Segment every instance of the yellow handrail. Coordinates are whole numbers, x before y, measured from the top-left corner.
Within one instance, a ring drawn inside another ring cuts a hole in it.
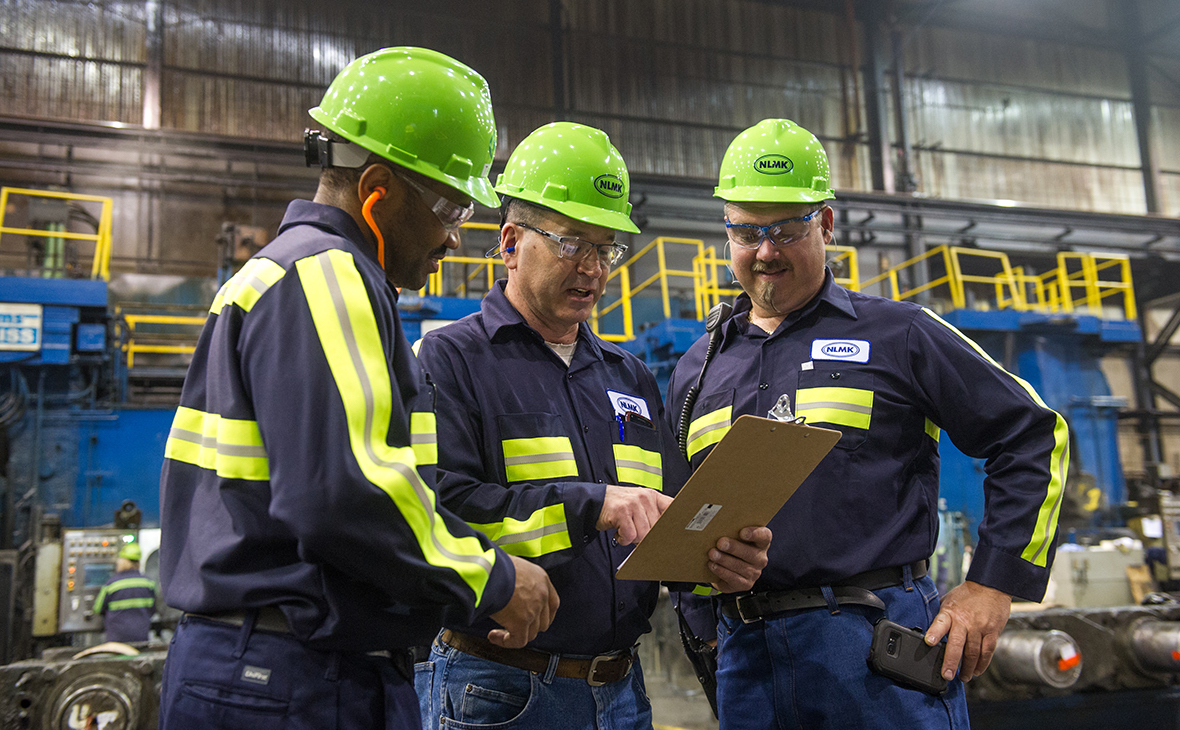
[[[121,321],[126,324],[129,337],[122,349],[126,354],[128,368],[134,367],[134,358],[137,353],[191,354],[196,350],[195,345],[178,345],[136,344],[134,337],[136,327],[140,324],[164,324],[175,325],[204,326],[207,317],[199,316],[144,314],[126,314],[121,316]],[[117,315],[120,310],[116,309]]]
[[[110,280],[109,268],[111,251],[111,234],[113,199],[108,197],[53,191],[8,187],[0,187],[0,237],[5,233],[50,238],[93,241],[95,245],[91,270],[91,279]],[[4,221],[9,195],[20,195],[83,202],[96,202],[101,204],[98,229],[97,233],[89,234],[5,226]]]

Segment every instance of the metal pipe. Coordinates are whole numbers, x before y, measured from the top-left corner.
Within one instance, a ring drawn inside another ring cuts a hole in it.
[[[1044,686],[1063,689],[1073,686],[1078,680],[1082,670],[1082,658],[1080,649],[1074,639],[1067,633],[1057,630],[1040,631],[1036,630],[1004,631],[999,637],[991,665],[1002,680],[1011,683]]]
[[[1133,655],[1143,667],[1151,671],[1173,673],[1180,673],[1180,621],[1167,621],[1150,618],[1144,618],[1131,625],[1130,642]]]

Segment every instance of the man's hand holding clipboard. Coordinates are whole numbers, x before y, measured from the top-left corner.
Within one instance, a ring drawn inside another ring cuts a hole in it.
[[[766,525],[840,438],[840,431],[745,415],[738,418],[724,438],[713,449],[617,572],[619,579],[715,584],[723,592],[742,589],[728,586],[745,584],[740,575],[731,572],[735,580],[716,583],[721,575],[709,569],[711,561],[725,568],[741,561],[717,551],[718,540],[729,538],[734,544],[732,549],[740,550],[743,543],[755,551],[741,531],[751,525]]]

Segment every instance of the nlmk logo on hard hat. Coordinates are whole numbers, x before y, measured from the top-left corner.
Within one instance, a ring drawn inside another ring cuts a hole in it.
[[[767,154],[756,159],[754,163],[754,167],[756,171],[764,174],[776,175],[790,173],[793,169],[793,163],[791,159],[783,155],[777,154]]]
[[[625,189],[623,182],[614,175],[605,174],[596,178],[594,182],[594,187],[599,192],[608,197],[616,199],[620,198],[624,195]]]

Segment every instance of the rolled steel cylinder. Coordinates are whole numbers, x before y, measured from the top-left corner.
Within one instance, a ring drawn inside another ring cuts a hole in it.
[[[1003,681],[1010,683],[1044,686],[1060,689],[1071,687],[1077,682],[1082,670],[1081,652],[1077,644],[1071,636],[1059,630],[1013,630],[1004,632],[999,636],[991,667]]]
[[[1147,669],[1153,671],[1172,673],[1180,672],[1180,621],[1167,621],[1155,619],[1142,619],[1134,624],[1130,634],[1131,648],[1137,660]]]

